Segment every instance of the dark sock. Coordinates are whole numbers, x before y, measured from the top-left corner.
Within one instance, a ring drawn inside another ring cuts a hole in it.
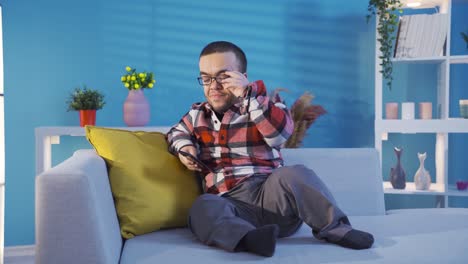
[[[371,247],[374,241],[374,240],[373,236],[369,233],[362,231],[354,229],[352,229],[352,230],[345,234],[345,236],[340,240],[334,243],[347,248],[358,249],[366,249]]]
[[[273,256],[275,250],[276,242],[277,237],[279,233],[279,227],[275,224],[270,225],[266,225],[250,231],[243,237],[239,243],[239,248],[242,248],[248,251],[262,256],[269,257]]]

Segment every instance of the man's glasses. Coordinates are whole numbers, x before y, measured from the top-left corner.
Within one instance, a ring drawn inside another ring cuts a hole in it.
[[[215,77],[207,76],[201,76],[197,78],[198,81],[200,85],[207,86],[209,86],[213,81],[214,79],[218,84],[222,84],[222,81],[228,78],[229,78],[229,76],[225,74],[221,74]]]

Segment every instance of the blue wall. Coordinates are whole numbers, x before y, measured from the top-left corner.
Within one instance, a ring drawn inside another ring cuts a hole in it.
[[[76,126],[78,122],[77,112],[66,112],[65,100],[72,89],[82,83],[105,92],[107,105],[97,113],[97,126],[124,126],[121,107],[128,91],[119,82],[126,65],[155,72],[157,81],[156,88],[145,92],[152,105],[150,126],[173,125],[193,102],[203,100],[202,90],[195,81],[198,71],[198,55],[203,46],[211,41],[221,39],[233,41],[243,48],[249,59],[249,79],[263,79],[269,88],[286,87],[291,91],[283,95],[289,106],[304,90],[316,94],[315,103],[323,105],[329,113],[315,123],[304,143],[306,147],[373,147],[374,137],[373,131],[374,109],[374,25],[365,23],[367,0],[345,1],[336,0],[320,1],[224,1],[156,0],[128,1],[124,0],[40,1],[28,0],[16,1],[0,0],[3,10],[6,113],[6,191],[5,239],[7,245],[34,244],[34,185],[35,169],[34,128],[40,126]],[[54,164],[66,159],[75,148],[90,147],[83,139],[63,137],[61,146],[54,146]],[[459,73],[458,82],[466,84],[466,77]],[[468,25],[466,18],[462,24]]]

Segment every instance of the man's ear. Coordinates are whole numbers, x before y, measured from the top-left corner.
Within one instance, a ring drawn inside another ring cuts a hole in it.
[[[247,72],[243,73],[243,74],[247,79],[248,77]]]

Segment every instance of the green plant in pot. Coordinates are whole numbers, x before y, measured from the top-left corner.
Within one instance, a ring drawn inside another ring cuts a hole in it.
[[[80,126],[91,125],[95,125],[96,115],[96,111],[103,108],[105,104],[104,97],[102,93],[97,90],[89,88],[83,85],[83,88],[75,88],[73,92],[71,92],[67,101],[68,111],[79,111],[80,121]]]
[[[381,59],[381,64],[382,68],[380,72],[382,73],[383,77],[386,81],[388,87],[391,91],[393,76],[392,78],[393,66],[392,61],[391,61],[393,53],[393,43],[396,38],[395,33],[397,29],[398,21],[398,15],[395,13],[402,13],[402,3],[398,0],[370,0],[368,4],[368,14],[366,17],[368,22],[370,21],[371,17],[377,15],[378,20],[377,23],[378,40],[380,44],[380,50],[381,54],[378,59]]]

